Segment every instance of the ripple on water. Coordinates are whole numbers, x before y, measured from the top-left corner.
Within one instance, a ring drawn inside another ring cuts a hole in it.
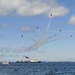
[[[0,63],[0,75],[75,75],[75,63],[64,63],[60,62],[62,63],[24,63],[20,64],[16,63],[13,63],[9,65],[1,65]]]

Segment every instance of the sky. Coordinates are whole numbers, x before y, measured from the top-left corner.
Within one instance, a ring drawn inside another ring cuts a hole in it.
[[[14,61],[21,60],[24,55],[27,56],[28,56],[31,58],[43,61],[75,61],[75,41],[75,4],[75,0],[0,0],[0,61]]]

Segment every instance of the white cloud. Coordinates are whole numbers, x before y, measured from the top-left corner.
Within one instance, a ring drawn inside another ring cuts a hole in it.
[[[0,46],[0,54],[8,54],[9,56],[10,53],[14,53],[12,54],[16,53],[20,53],[24,52],[25,47],[18,47],[14,46],[9,48],[10,47],[5,47],[1,45]]]
[[[14,47],[10,48],[12,52],[14,52],[19,53],[24,52],[25,47],[20,47],[12,46]]]
[[[1,46],[0,48],[0,52],[4,53],[9,52],[9,48],[7,47]]]
[[[68,13],[70,11],[68,9],[63,6],[59,5],[55,0],[46,0],[48,1],[42,0],[0,0],[0,14],[1,16],[8,15],[12,13],[15,13],[16,15],[25,16],[33,16],[41,14],[48,15],[48,17],[50,13],[53,13],[54,17],[58,16],[62,16]]]
[[[30,32],[34,31],[34,27],[32,26],[33,27],[29,26],[31,27],[28,26],[27,27],[23,27],[19,30],[22,32]]]
[[[50,11],[51,12],[48,12],[53,14],[53,17],[61,16],[65,16],[63,15],[68,14],[69,10],[62,6],[55,6],[57,7],[53,7]]]
[[[74,25],[75,25],[75,15],[71,17],[69,21],[69,24]]]

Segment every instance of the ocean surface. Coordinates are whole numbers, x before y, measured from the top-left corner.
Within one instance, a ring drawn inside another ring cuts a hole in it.
[[[44,62],[40,63],[12,63],[8,65],[4,65],[0,63],[0,75],[75,75],[75,62],[49,62],[45,63]]]

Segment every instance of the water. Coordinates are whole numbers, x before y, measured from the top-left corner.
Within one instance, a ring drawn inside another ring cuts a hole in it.
[[[75,75],[75,63],[73,62],[51,62],[49,63],[12,63],[8,65],[4,65],[0,64],[0,75]]]

